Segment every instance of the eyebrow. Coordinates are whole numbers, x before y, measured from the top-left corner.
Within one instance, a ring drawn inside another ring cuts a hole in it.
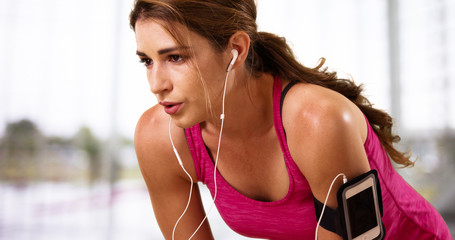
[[[139,57],[140,56],[146,57],[148,56],[144,53],[137,50],[136,53]]]
[[[182,46],[184,47],[176,46],[178,47],[163,48],[165,49],[158,50],[158,54],[161,55],[177,50],[182,49],[187,49],[190,47]],[[138,50],[137,49],[136,54],[139,56],[147,57],[147,55],[145,53]]]

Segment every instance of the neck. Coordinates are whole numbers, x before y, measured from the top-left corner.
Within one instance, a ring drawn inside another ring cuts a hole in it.
[[[234,72],[233,77],[229,80],[236,79],[228,85],[225,104],[225,117],[223,131],[223,138],[232,139],[245,139],[260,136],[268,133],[273,126],[273,96],[272,96],[274,77],[269,74],[263,74],[257,78],[245,76],[239,76],[240,74]],[[216,113],[217,119],[205,122],[202,126],[206,133],[210,135],[218,135],[221,125],[220,114]]]

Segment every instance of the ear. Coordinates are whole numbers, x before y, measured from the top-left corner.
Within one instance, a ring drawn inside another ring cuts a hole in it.
[[[250,38],[248,34],[246,32],[242,31],[237,31],[237,32],[233,34],[230,38],[227,49],[227,54],[229,54],[229,59],[232,59],[232,55],[231,51],[232,49],[236,49],[238,53],[238,55],[237,59],[233,65],[232,68],[234,69],[239,66],[243,65],[244,62],[248,55],[250,44]]]

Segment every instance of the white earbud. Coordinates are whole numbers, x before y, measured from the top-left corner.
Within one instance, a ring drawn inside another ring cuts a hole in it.
[[[233,56],[233,57],[227,69],[227,73],[228,72],[232,69],[232,67],[237,59],[238,55],[238,51],[236,49],[232,49],[231,52]]]

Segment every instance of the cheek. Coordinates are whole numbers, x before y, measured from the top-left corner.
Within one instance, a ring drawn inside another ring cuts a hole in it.
[[[192,98],[190,102],[196,103],[197,110],[193,109],[193,111],[198,112],[197,115],[201,114],[203,115],[210,114],[214,110],[218,109],[221,102],[221,98],[224,85],[224,80],[226,76],[226,70],[223,65],[221,60],[217,61],[213,55],[206,55],[202,58],[202,53],[197,60],[197,68],[194,64],[193,67],[194,71],[189,71],[191,76],[186,79],[191,81],[191,85],[187,83],[189,88],[185,91],[190,94],[186,96]]]
[[[178,87],[180,90],[185,91],[186,95],[198,95],[201,90],[203,85],[197,70],[191,67],[184,71],[174,74],[174,83],[179,86]]]
[[[208,64],[204,67],[201,67],[200,70],[203,84],[204,83],[205,83],[206,89],[211,98],[213,94],[217,98],[221,91],[222,92],[224,85],[224,81],[226,76],[226,72],[225,70],[221,65],[211,63],[213,64]]]

